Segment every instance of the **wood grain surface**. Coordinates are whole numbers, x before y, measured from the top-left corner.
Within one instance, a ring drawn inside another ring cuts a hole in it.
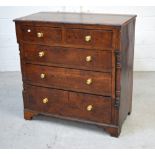
[[[15,20],[16,26],[17,41],[19,44],[22,76],[24,88],[23,90],[24,106],[24,117],[28,120],[39,114],[48,115],[72,120],[76,120],[89,123],[101,125],[108,132],[113,136],[118,137],[121,131],[122,125],[127,115],[131,113],[132,103],[133,68],[134,44],[135,20],[136,15],[120,15],[98,14],[51,13],[50,13],[40,13],[21,18]],[[86,61],[87,56],[91,57],[91,61]],[[42,37],[37,36],[38,33],[43,33]],[[90,39],[90,41],[85,40],[88,35]],[[39,56],[39,52],[43,52],[43,56]],[[46,102],[44,104],[44,98]]]

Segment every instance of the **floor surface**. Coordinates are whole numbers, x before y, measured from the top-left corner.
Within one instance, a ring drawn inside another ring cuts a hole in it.
[[[93,149],[102,148],[100,149],[107,148],[155,148],[155,72],[138,72],[134,73],[134,80],[133,103],[133,108],[131,116],[127,117],[127,118],[123,126],[121,134],[119,138],[114,138],[109,136],[102,128],[92,125],[70,121],[63,120],[49,117],[41,116],[36,117],[31,121],[27,121],[23,119],[23,110],[22,91],[22,87],[21,76],[19,72],[0,72],[0,148],[55,148],[61,148],[59,149],[68,148],[95,148]]]

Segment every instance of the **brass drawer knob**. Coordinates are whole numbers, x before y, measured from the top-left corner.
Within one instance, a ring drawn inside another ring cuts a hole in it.
[[[43,51],[39,52],[38,56],[39,54],[39,57],[42,57],[46,54],[44,53],[46,52]]]
[[[87,78],[86,84],[88,85],[92,84],[92,79],[90,77],[88,80]]]
[[[87,111],[91,111],[93,108],[93,106],[92,105],[88,105],[87,107]]]
[[[43,74],[40,74],[40,78],[43,79],[45,78],[45,74],[41,73]]]
[[[87,56],[86,59],[87,63],[88,62],[92,61],[92,57],[91,56]]]
[[[86,36],[85,37],[85,41],[87,42],[91,41],[91,37],[92,36],[88,35]]]
[[[42,32],[38,32],[37,35],[38,39],[39,38],[43,37],[43,33]]]
[[[29,29],[26,31],[30,33],[31,31],[31,29]]]
[[[41,101],[45,104],[49,103],[48,102],[48,98],[45,98]]]

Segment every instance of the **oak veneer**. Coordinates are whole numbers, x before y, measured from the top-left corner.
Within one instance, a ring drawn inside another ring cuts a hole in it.
[[[39,65],[26,64],[24,67],[23,72],[24,70],[25,76],[24,81],[32,84],[34,83],[37,85],[44,85],[48,87],[68,90],[81,92],[95,94],[109,96],[111,96],[111,74],[109,73],[96,72],[71,69],[56,67],[38,66]],[[92,83],[91,84],[87,84],[87,82],[90,78],[92,81]],[[43,79],[40,77],[42,73],[45,77]]]
[[[68,68],[81,69],[95,71],[107,72],[111,72],[112,70],[112,53],[113,52],[104,50],[105,51],[99,50],[83,49],[73,48],[57,47],[40,45],[32,44],[28,43],[30,44],[25,43],[27,44],[23,44],[22,49],[23,47],[23,54],[24,60],[30,63],[41,64],[45,64],[49,66],[56,66]],[[44,52],[44,56],[43,57],[39,57],[38,55],[38,51],[42,51]],[[86,61],[87,56],[91,56],[91,63]]]
[[[19,43],[21,66],[23,85],[24,114],[24,118],[28,120],[39,114],[90,123],[102,126],[103,128],[113,136],[118,137],[121,131],[121,127],[127,115],[131,113],[132,103],[133,68],[134,44],[135,22],[136,15],[92,14],[59,13],[41,12],[14,20],[16,25],[17,42]]]

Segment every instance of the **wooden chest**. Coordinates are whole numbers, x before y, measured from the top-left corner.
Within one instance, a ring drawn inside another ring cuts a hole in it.
[[[133,73],[134,40],[135,26],[135,15],[123,15],[101,14],[87,14],[65,13],[59,13],[41,12],[21,18],[15,19],[17,39],[19,45],[23,85],[24,117],[28,121],[34,116],[40,114],[90,123],[102,126],[103,128],[113,136],[118,137],[120,133],[122,124],[127,115],[131,113],[132,97]]]

